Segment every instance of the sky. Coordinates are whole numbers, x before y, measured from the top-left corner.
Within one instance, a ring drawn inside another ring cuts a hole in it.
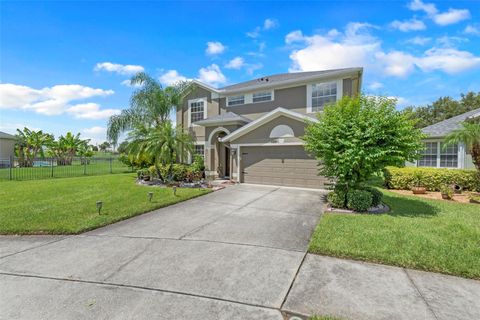
[[[215,87],[219,87],[275,73],[306,71],[351,67],[364,67],[363,92],[370,95],[382,95],[397,98],[399,110],[408,105],[427,105],[442,96],[459,97],[461,93],[480,90],[480,1],[363,1],[227,2],[93,1],[0,1],[0,131],[14,134],[17,128],[41,129],[58,137],[68,131],[77,132],[97,143],[104,141],[108,118],[128,107],[131,94],[136,89],[129,86],[128,79],[137,72],[145,71],[166,85],[179,80],[197,79]]]

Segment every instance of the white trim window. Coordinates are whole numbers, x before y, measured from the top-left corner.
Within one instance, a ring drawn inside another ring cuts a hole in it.
[[[200,155],[203,159],[205,156],[205,145],[203,144],[195,144],[194,147],[194,154],[196,155]]]
[[[330,82],[328,83],[324,83],[316,84],[312,85],[312,111],[315,112],[322,111],[325,105],[335,103],[337,99],[337,82]]]
[[[323,111],[324,107],[329,104],[334,103],[342,98],[343,86],[343,79],[321,83],[316,83],[307,85],[307,113],[318,112]]]
[[[188,101],[188,119],[189,125],[191,125],[195,122],[197,121],[204,120],[207,116],[207,99],[205,98],[201,98],[197,99],[193,99]]]
[[[227,97],[227,106],[230,106],[241,105],[245,104],[245,96],[243,95],[239,95],[237,96],[231,96]]]
[[[272,91],[267,91],[263,92],[257,92],[252,94],[252,102],[255,103],[261,102],[272,101]]]
[[[437,167],[438,146],[438,142],[425,142],[424,145],[424,149],[420,151],[421,157],[418,161],[418,166],[421,167]]]
[[[460,168],[460,157],[461,149],[458,144],[454,144],[446,145],[440,141],[428,141],[424,143],[424,149],[420,151],[421,157],[417,162],[417,167],[451,168]]]
[[[445,168],[458,168],[458,144],[454,144],[444,145],[444,143],[440,143],[440,167]]]

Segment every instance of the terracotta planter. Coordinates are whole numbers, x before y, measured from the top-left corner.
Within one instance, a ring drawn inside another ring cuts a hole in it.
[[[413,187],[412,190],[413,194],[426,194],[426,188],[424,187]]]
[[[442,193],[442,195],[441,193],[442,199],[447,200],[451,200],[452,198],[450,195]]]

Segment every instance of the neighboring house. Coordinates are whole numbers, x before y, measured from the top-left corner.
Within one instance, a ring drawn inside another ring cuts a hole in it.
[[[9,166],[9,162],[11,157],[14,155],[14,151],[15,141],[16,140],[15,136],[5,133],[0,131],[0,167],[5,167]]]
[[[475,169],[471,155],[465,146],[466,145],[460,144],[444,145],[443,141],[445,137],[453,131],[462,127],[461,123],[468,119],[473,118],[480,117],[480,108],[479,108],[423,128],[422,131],[429,136],[424,140],[425,148],[422,152],[422,158],[413,163],[407,163],[408,166],[444,168],[469,169]]]
[[[195,152],[204,157],[207,175],[211,177],[229,178],[238,182],[315,188],[322,188],[326,178],[318,176],[317,161],[305,153],[302,139],[307,121],[316,121],[316,114],[322,111],[325,104],[334,102],[345,95],[358,95],[361,87],[363,68],[349,68],[343,69],[309,72],[277,74],[236,84],[219,89],[213,88],[195,80],[197,88],[185,98],[183,106],[177,110],[177,124],[189,130],[195,138]]]

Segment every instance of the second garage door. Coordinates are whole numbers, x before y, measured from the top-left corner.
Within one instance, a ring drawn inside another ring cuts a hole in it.
[[[249,183],[311,188],[324,188],[324,185],[327,180],[323,177],[318,175],[317,160],[308,156],[304,150],[303,146],[270,146],[266,147],[241,147],[242,159],[242,182]]]

